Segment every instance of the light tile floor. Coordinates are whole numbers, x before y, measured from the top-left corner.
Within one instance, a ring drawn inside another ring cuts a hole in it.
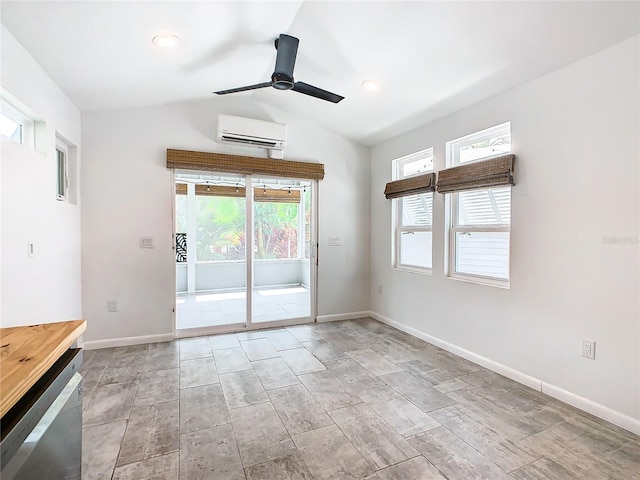
[[[471,479],[514,480],[638,479],[640,468],[640,438],[628,432],[369,318],[187,339],[172,342],[89,351],[85,353],[84,376],[83,480],[200,480],[341,479],[400,480],[429,479],[467,480]]]
[[[211,292],[202,292],[194,294],[179,294],[176,298],[176,329],[183,329],[244,323],[246,319],[246,296],[244,292],[215,293]],[[310,316],[310,294],[308,289],[304,287],[270,288],[254,288],[252,299],[253,303],[253,316],[252,321],[256,323]]]

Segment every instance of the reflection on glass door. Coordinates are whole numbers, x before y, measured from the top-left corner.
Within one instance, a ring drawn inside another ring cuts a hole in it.
[[[253,183],[254,195],[253,200],[253,260],[252,323],[284,321],[295,319],[309,319],[311,315],[311,264],[310,260],[311,220],[311,182],[286,179],[271,180],[255,179]]]
[[[246,324],[247,303],[246,299],[247,271],[245,226],[246,222],[245,178],[187,175],[176,175],[176,330],[235,325],[242,326]]]

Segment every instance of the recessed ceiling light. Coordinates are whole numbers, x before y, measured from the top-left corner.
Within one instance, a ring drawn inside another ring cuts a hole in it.
[[[363,89],[370,92],[374,92],[379,90],[379,84],[372,80],[366,80],[361,83]]]
[[[156,45],[165,48],[175,48],[180,42],[180,38],[174,35],[168,34],[161,34],[153,37],[152,42]]]

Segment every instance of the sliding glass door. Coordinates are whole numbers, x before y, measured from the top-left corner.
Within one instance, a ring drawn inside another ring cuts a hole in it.
[[[176,330],[237,325],[243,327],[246,323],[247,255],[245,229],[247,214],[244,177],[229,177],[224,180],[231,185],[224,186],[208,181],[202,182],[199,175],[183,175],[176,178]]]
[[[305,243],[305,239],[311,239],[311,183],[272,179],[260,179],[254,185],[253,220],[253,258],[252,323],[260,323],[309,318],[311,314],[311,273],[310,250]]]
[[[276,178],[255,178],[248,176],[182,174],[176,173],[176,329],[179,335],[185,335],[308,322],[315,319],[315,259],[314,202],[315,182]]]

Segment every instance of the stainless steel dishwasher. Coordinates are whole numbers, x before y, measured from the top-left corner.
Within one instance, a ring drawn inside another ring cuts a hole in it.
[[[81,480],[82,429],[82,378],[78,370],[82,361],[82,349],[69,349],[61,357],[1,420],[0,463],[0,477],[4,480]]]

